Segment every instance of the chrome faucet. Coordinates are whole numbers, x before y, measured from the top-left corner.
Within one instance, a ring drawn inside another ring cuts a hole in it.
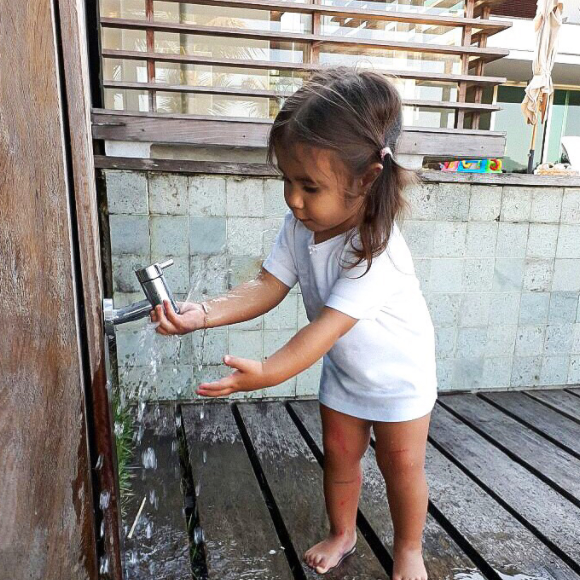
[[[145,294],[146,299],[118,309],[114,309],[112,299],[103,299],[103,305],[105,332],[110,338],[114,338],[116,325],[141,319],[148,315],[158,305],[163,305],[163,300],[168,300],[177,314],[179,309],[167,284],[164,274],[164,269],[172,265],[174,260],[170,259],[162,263],[155,263],[147,267],[135,270],[136,275]]]

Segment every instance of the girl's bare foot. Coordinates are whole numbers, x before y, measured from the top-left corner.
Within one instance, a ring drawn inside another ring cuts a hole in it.
[[[323,574],[338,563],[345,553],[349,552],[356,544],[357,538],[355,530],[350,533],[344,533],[336,535],[330,534],[326,539],[309,549],[304,555],[304,560],[307,565],[315,570],[318,574]]]
[[[391,580],[427,580],[427,574],[422,555],[421,547],[408,547],[402,546],[395,548],[394,553],[393,575]]]

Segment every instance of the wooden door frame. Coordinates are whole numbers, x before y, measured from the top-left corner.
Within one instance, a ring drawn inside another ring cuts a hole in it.
[[[85,0],[3,2],[3,17],[0,21],[0,53],[12,55],[0,63],[0,245],[0,303],[5,314],[5,330],[0,335],[0,467],[2,479],[0,494],[3,515],[0,524],[0,563],[12,579],[98,579],[99,554],[100,520],[104,522],[103,552],[108,561],[108,578],[122,580],[120,549],[120,526],[113,436],[105,365],[102,308],[103,291],[98,214],[90,119],[90,89]],[[108,507],[99,513],[100,493],[108,494]]]

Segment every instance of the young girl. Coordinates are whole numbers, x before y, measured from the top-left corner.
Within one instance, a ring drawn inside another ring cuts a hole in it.
[[[375,434],[377,463],[384,477],[394,528],[394,580],[427,580],[422,554],[422,535],[426,517],[428,494],[424,461],[430,414],[437,397],[434,333],[432,322],[415,273],[411,255],[395,221],[406,207],[402,191],[413,177],[392,158],[401,129],[401,102],[397,90],[383,75],[336,66],[317,73],[287,100],[275,119],[269,138],[268,161],[275,159],[284,177],[284,196],[289,209],[274,245],[257,278],[230,291],[227,295],[197,304],[179,304],[182,312],[177,316],[167,303],[150,314],[160,334],[177,334],[239,322],[261,315],[278,305],[298,281],[310,323],[264,362],[225,355],[224,362],[236,372],[216,382],[199,385],[197,394],[214,397],[276,385],[302,372],[323,356],[319,396],[324,448],[324,491],[330,526],[329,536],[305,552],[304,561],[322,575],[352,553],[356,544],[356,514],[362,479],[360,461],[369,444],[371,427]]]

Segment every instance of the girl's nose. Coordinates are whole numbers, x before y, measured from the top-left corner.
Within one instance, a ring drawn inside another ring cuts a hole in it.
[[[299,192],[294,189],[287,186],[286,195],[286,201],[288,206],[292,209],[303,209],[303,199]]]

